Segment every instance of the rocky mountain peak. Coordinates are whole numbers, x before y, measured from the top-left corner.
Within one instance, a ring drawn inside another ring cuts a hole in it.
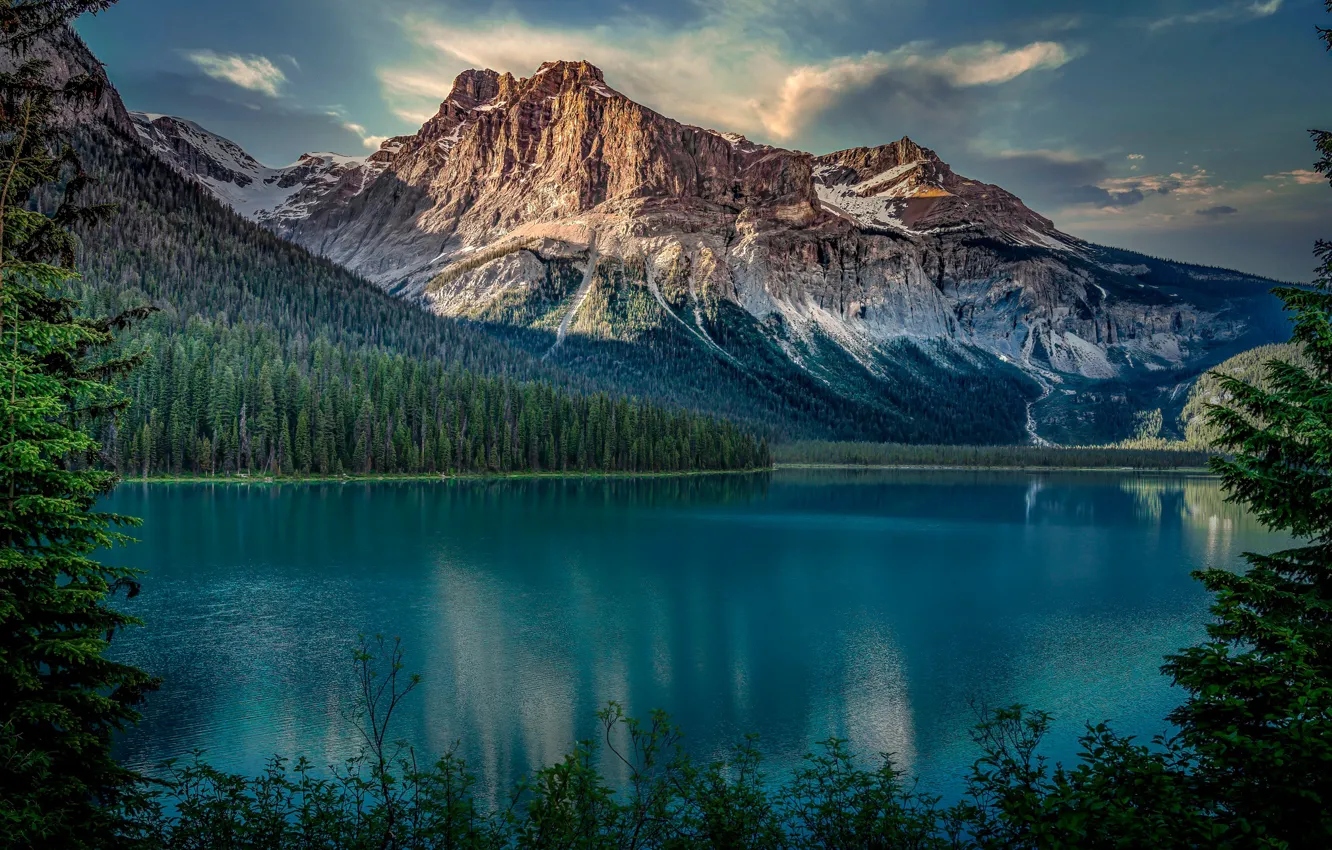
[[[500,92],[501,75],[492,69],[469,69],[461,73],[456,77],[448,94],[441,105],[441,112],[447,107],[469,110],[477,106],[494,100]]]
[[[1246,287],[1261,296],[1271,283],[1095,246],[1065,235],[1006,190],[957,175],[940,157],[910,139],[813,156],[674,121],[612,90],[600,70],[584,61],[548,62],[524,80],[489,69],[461,73],[437,112],[417,133],[388,140],[369,158],[310,153],[284,169],[263,166],[230,141],[184,119],[126,112],[112,88],[92,110],[69,115],[70,123],[105,121],[135,136],[169,166],[248,218],[443,315],[528,327],[534,344],[548,334],[542,357],[646,381],[669,373],[693,382],[732,373],[777,403],[836,413],[843,402],[870,405],[889,421],[911,419],[909,401],[934,374],[965,406],[992,407],[968,376],[1026,373],[1027,435],[1051,420],[1072,434],[1102,379],[1164,386],[1218,361],[1217,355],[1265,340]],[[70,30],[49,51],[54,76],[102,71]]]
[[[533,76],[522,81],[525,89],[533,93],[547,96],[579,89],[589,89],[606,96],[619,95],[606,85],[604,74],[601,69],[586,61],[573,61],[561,60],[543,63]]]
[[[898,141],[874,147],[858,147],[814,157],[815,167],[832,165],[853,171],[857,181],[873,177],[895,168],[913,163],[927,162],[943,164],[935,152],[919,145],[905,136]]]
[[[605,83],[604,74],[601,69],[585,60],[559,60],[545,62],[540,65],[533,77],[539,77],[551,72],[558,77],[572,77],[576,79],[589,79],[594,82]]]

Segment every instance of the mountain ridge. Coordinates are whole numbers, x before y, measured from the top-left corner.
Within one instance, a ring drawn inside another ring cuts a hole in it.
[[[801,383],[804,373],[829,392],[875,406],[900,404],[891,386],[917,380],[938,384],[950,369],[976,377],[1014,369],[1032,388],[1015,392],[1011,404],[1037,408],[1020,434],[1037,441],[1043,420],[1064,417],[1059,434],[1069,440],[1105,429],[1078,410],[1071,426],[1065,397],[1128,397],[1105,387],[1126,383],[1138,395],[1163,391],[1236,351],[1280,337],[1261,278],[1143,257],[1070,237],[1003,188],[958,175],[932,151],[909,139],[815,156],[673,121],[613,90],[600,70],[585,62],[550,62],[526,79],[479,69],[460,74],[437,112],[417,133],[388,140],[366,159],[255,175],[250,186],[281,187],[295,203],[251,204],[250,218],[442,316],[554,335],[540,355],[560,362],[586,355],[573,340],[629,343],[599,368],[635,370],[647,382],[652,344],[698,363],[710,359],[761,381]],[[228,201],[197,165],[178,161],[172,165]],[[168,162],[173,150],[144,138]]]

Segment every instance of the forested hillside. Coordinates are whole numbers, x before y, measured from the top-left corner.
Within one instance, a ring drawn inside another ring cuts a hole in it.
[[[282,345],[276,332],[252,327],[229,327],[197,320],[178,333],[145,332],[135,339],[153,354],[128,384],[134,406],[118,426],[108,425],[102,441],[117,466],[128,474],[250,472],[285,474],[505,472],[578,470],[648,472],[769,467],[768,446],[726,421],[600,394],[573,394],[548,383],[482,376],[441,363],[370,350],[351,352],[326,340]]]
[[[139,145],[103,128],[84,128],[75,141],[87,171],[99,182],[93,191],[94,199],[116,203],[120,209],[107,223],[81,231],[84,287],[80,295],[89,313],[102,314],[149,302],[163,312],[151,322],[155,328],[180,332],[196,316],[228,326],[247,324],[270,327],[285,340],[325,338],[350,350],[375,348],[415,357],[434,357],[466,369],[570,382],[570,377],[543,366],[528,354],[464,323],[443,321],[386,294],[330,262],[314,256],[247,221],[178,176]]]
[[[1269,392],[1273,388],[1268,375],[1267,364],[1273,360],[1288,362],[1307,367],[1311,364],[1298,345],[1291,342],[1258,347],[1238,354],[1219,364],[1214,370],[1201,376],[1191,390],[1179,418],[1178,426],[1185,443],[1196,446],[1211,446],[1219,435],[1217,428],[1207,420],[1208,405],[1227,403],[1230,397],[1221,389],[1219,375],[1233,376]]]
[[[127,344],[145,348],[154,360],[182,351],[213,380],[227,366],[236,374],[235,445],[216,422],[169,426],[172,389],[135,394],[135,406],[115,437],[124,470],[143,473],[143,428],[152,444],[149,471],[204,469],[199,440],[209,440],[215,469],[270,468],[269,457],[239,447],[241,406],[251,437],[260,400],[252,396],[262,365],[251,343],[256,334],[281,351],[282,371],[293,365],[305,381],[334,355],[360,364],[346,372],[376,373],[368,364],[384,354],[435,362],[443,370],[545,382],[572,394],[607,393],[722,417],[772,439],[831,438],[957,443],[1011,442],[1022,439],[1021,375],[990,374],[960,360],[946,368],[911,344],[894,354],[893,380],[874,379],[846,355],[821,357],[819,378],[792,367],[727,313],[728,303],[707,317],[712,333],[746,355],[744,364],[708,355],[676,323],[642,319],[659,306],[613,263],[598,272],[589,302],[606,307],[596,314],[619,317],[614,328],[576,325],[555,356],[545,359],[555,340],[553,329],[515,327],[482,316],[472,320],[443,319],[378,288],[247,221],[174,172],[137,143],[108,129],[84,127],[76,140],[88,171],[100,182],[95,194],[121,206],[111,221],[82,233],[84,281],[78,294],[91,314],[106,314],[150,302],[161,311],[126,335]],[[409,398],[374,399],[386,411],[375,432],[397,430],[396,411],[417,409]],[[339,456],[344,470],[357,469],[353,437]],[[311,359],[321,340],[326,344],[323,364]],[[293,453],[279,467],[292,470]],[[128,445],[134,431],[140,454]]]
[[[119,204],[117,216],[81,233],[84,277],[74,293],[95,316],[151,303],[159,311],[122,334],[122,348],[145,352],[145,364],[127,383],[133,406],[116,422],[103,423],[103,448],[121,472],[134,475],[263,472],[273,474],[492,472],[534,470],[661,471],[744,468],[768,465],[766,443],[726,421],[607,394],[605,384],[562,371],[474,325],[432,316],[246,221],[184,181],[136,144],[103,129],[83,130],[77,139],[86,169],[99,180],[96,195]]]
[[[1176,469],[1198,469],[1206,466],[1210,453],[1181,446],[1153,448],[1022,446],[962,446],[800,441],[777,446],[774,451],[775,461],[780,464],[803,465],[995,468],[1046,468],[1067,469],[1090,468]]]

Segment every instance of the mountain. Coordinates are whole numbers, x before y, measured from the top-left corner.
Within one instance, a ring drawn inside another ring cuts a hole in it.
[[[369,160],[303,179],[302,201],[279,214],[233,205],[295,242],[443,315],[548,333],[544,357],[576,367],[588,339],[668,348],[673,356],[747,374],[770,386],[817,384],[823,391],[904,421],[922,413],[902,405],[956,378],[977,383],[994,378],[1007,395],[996,431],[1010,438],[1080,440],[1111,437],[1132,419],[1123,408],[1176,386],[1237,351],[1285,337],[1285,324],[1263,278],[1155,259],[1070,237],[1003,188],[959,176],[932,151],[909,140],[815,156],[673,121],[621,95],[587,62],[551,62],[526,79],[479,69],[460,74],[438,112],[414,135],[390,139]],[[622,348],[616,365],[638,376],[637,387],[671,379]],[[930,439],[906,426],[896,436]]]
[[[103,84],[100,98],[72,105],[60,116],[95,183],[85,200],[114,202],[120,210],[109,222],[81,232],[80,278],[69,291],[95,316],[150,303],[160,311],[122,336],[124,346],[150,355],[127,387],[134,405],[102,438],[123,470],[256,470],[303,455],[308,462],[322,450],[354,469],[362,438],[368,459],[397,459],[388,468],[411,469],[451,442],[465,468],[512,464],[525,428],[540,433],[546,443],[530,453],[544,467],[553,451],[584,451],[553,436],[577,419],[582,398],[610,408],[618,462],[646,449],[656,462],[688,455],[673,440],[639,433],[660,427],[659,414],[643,415],[643,401],[722,416],[768,435],[880,438],[902,434],[903,420],[885,405],[922,409],[917,428],[954,440],[994,440],[996,418],[986,406],[922,405],[917,399],[924,386],[905,381],[888,402],[851,400],[795,372],[773,381],[719,363],[671,357],[664,348],[572,337],[560,358],[543,358],[552,335],[509,325],[489,325],[434,315],[252,222],[219,201],[216,189],[146,140],[97,60],[73,31],[61,29],[32,47],[58,81],[90,74]],[[716,451],[716,428],[695,416],[690,451]],[[590,463],[599,444],[604,462],[609,444],[594,435],[586,440]],[[17,65],[15,55],[0,49],[0,69]],[[32,200],[41,209],[59,200],[44,192]],[[513,430],[467,427],[482,422],[511,424]]]
[[[141,364],[118,383],[132,403],[121,415],[92,422],[107,461],[125,474],[270,474],[415,473],[545,470],[648,471],[751,468],[768,464],[766,447],[752,430],[709,416],[634,399],[540,359],[480,328],[428,313],[242,217],[213,197],[214,186],[189,177],[148,147],[95,58],[71,30],[58,30],[28,53],[46,61],[53,85],[87,74],[101,79],[100,97],[68,106],[59,118],[92,181],[81,201],[114,203],[119,209],[107,221],[79,228],[78,276],[63,290],[90,315],[106,316],[150,303],[158,311],[117,331],[117,348],[145,355]],[[55,186],[29,199],[37,210],[52,210],[63,198]],[[0,48],[0,68],[14,68],[16,56]],[[248,164],[232,152],[233,165]]]
[[[306,218],[313,206],[349,172],[354,172],[366,180],[372,179],[387,165],[385,161],[327,153],[307,153],[287,167],[270,168],[261,164],[235,143],[185,119],[132,111],[129,116],[141,141],[160,159],[188,178],[200,184],[215,197],[249,219],[279,228],[289,221]]]
[[[910,140],[816,156],[752,142],[741,136],[681,124],[611,89],[600,70],[585,62],[550,62],[526,79],[481,69],[461,73],[437,112],[416,134],[390,139],[366,159],[311,153],[286,168],[266,168],[231,142],[181,118],[131,115],[139,139],[159,158],[249,219],[442,316],[466,320],[556,367],[632,392],[769,425],[777,435],[815,432],[847,438],[950,442],[1037,441],[1085,442],[1127,435],[1137,407],[1149,406],[1232,353],[1286,337],[1285,322],[1264,278],[1168,261],[1088,243],[1066,234],[1004,189],[958,175],[932,151]]]

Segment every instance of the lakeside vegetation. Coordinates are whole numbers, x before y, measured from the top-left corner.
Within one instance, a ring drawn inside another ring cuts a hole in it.
[[[1206,468],[1212,452],[1181,447],[1143,448],[1107,447],[912,445],[907,444],[807,441],[775,445],[771,451],[777,465],[827,465],[831,466],[1050,469],[1094,469],[1185,470]]]
[[[175,474],[170,473],[146,476],[120,476],[121,483],[154,484],[181,483],[234,484],[243,485],[282,484],[361,483],[390,482],[515,481],[549,479],[646,479],[759,474],[770,471],[772,467],[755,467],[717,470],[703,469],[684,471],[626,471],[574,470],[489,472],[383,473],[347,473],[328,475],[295,473],[277,476],[259,473]]]
[[[109,461],[119,472],[144,477],[185,474],[312,475],[451,474],[533,472],[676,472],[762,468],[772,465],[765,441],[727,421],[600,393],[578,394],[544,382],[482,376],[432,359],[419,360],[372,349],[353,352],[327,342],[282,345],[276,334],[258,327],[227,326],[195,320],[179,333],[143,331],[130,337],[133,344],[156,353],[122,384],[131,402],[127,411],[101,424],[100,436]]]

